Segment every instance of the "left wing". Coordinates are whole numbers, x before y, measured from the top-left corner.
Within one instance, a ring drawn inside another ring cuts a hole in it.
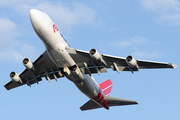
[[[41,77],[45,77],[50,83],[51,79],[56,79],[57,81],[57,78],[63,77],[63,76],[60,71],[52,61],[49,57],[46,51],[33,63],[32,64],[31,69],[30,69],[27,67],[23,72],[18,75],[17,73],[13,72],[11,72],[10,77],[14,78],[16,80],[13,80],[13,79],[3,86],[8,90],[21,86],[25,84],[28,84],[26,85],[31,86],[31,84],[37,83],[42,80]],[[31,63],[29,59],[25,58],[23,62],[26,62],[27,64]]]
[[[81,69],[81,71],[85,74],[97,73],[99,74],[105,72],[107,72],[106,68],[112,68],[112,70],[120,72],[121,71],[130,71],[133,73],[134,71],[138,71],[138,69],[142,69],[159,68],[174,68],[177,66],[170,63],[165,63],[148,61],[136,60],[131,56],[128,56],[125,58],[113,56],[103,54],[99,54],[97,50],[95,49],[91,49],[90,52],[80,50],[71,48],[67,48],[67,50],[70,55]]]

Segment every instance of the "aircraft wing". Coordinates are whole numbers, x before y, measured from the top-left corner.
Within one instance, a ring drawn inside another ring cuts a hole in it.
[[[60,73],[60,71],[52,61],[49,57],[46,51],[34,62],[33,61],[33,65],[35,69],[34,71],[30,70],[26,68],[23,72],[19,74],[19,76],[21,79],[22,83],[20,82],[15,82],[12,80],[10,81],[6,84],[4,86],[7,90],[11,90],[10,89],[18,87],[23,85],[26,84],[29,86],[33,85],[31,84],[37,83],[38,85],[38,82],[42,80],[41,77],[44,77],[50,82],[51,79],[54,79],[58,80],[56,79],[64,76]]]
[[[81,69],[84,73],[85,74],[92,73],[96,73],[101,74],[99,73],[107,72],[106,68],[112,68],[112,70],[117,71],[131,71],[133,74],[133,71],[138,71],[138,69],[163,68],[174,68],[177,66],[170,63],[165,63],[155,62],[149,61],[135,60],[137,64],[137,66],[136,67],[132,67],[126,63],[126,58],[119,57],[102,54],[99,55],[101,55],[104,62],[99,62],[92,58],[89,52],[76,49],[71,48],[67,48],[67,50],[72,58],[74,59],[77,64]]]

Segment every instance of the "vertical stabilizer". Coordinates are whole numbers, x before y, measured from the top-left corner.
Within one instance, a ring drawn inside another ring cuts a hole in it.
[[[99,85],[104,95],[109,96],[112,88],[113,84],[109,78],[108,80],[100,84]]]

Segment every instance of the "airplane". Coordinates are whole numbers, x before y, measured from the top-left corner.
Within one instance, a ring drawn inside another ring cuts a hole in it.
[[[30,19],[34,30],[38,36],[44,44],[46,49],[44,53],[43,53],[32,63],[29,58],[24,58],[22,62],[26,69],[19,74],[13,71],[9,75],[11,79],[8,83],[3,86],[8,90],[21,86],[26,84],[31,87],[31,85],[35,83],[39,84],[40,81],[42,81],[42,77],[45,77],[50,83],[52,79],[58,80],[56,79],[60,78],[65,77],[74,83],[79,90],[87,96],[90,100],[80,107],[81,111],[94,109],[99,108],[104,108],[108,110],[110,106],[117,106],[138,104],[137,101],[125,99],[120,98],[110,97],[110,93],[113,85],[110,79],[98,85],[92,75],[96,73],[100,75],[102,73],[106,73],[108,68],[110,68],[114,71],[120,72],[121,71],[129,71],[133,73],[141,69],[164,68],[173,68],[177,67],[177,65],[169,63],[155,62],[139,60],[135,60],[133,56],[129,55],[125,58],[107,55],[105,54],[101,54],[94,48],[89,51],[90,52],[76,49],[70,47],[62,35],[59,30],[51,19],[46,13],[41,10],[35,9],[30,9]]]

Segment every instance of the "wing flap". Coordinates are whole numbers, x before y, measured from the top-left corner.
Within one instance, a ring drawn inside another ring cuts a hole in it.
[[[118,67],[119,71],[132,71],[128,68],[130,67]],[[113,71],[117,71],[115,67],[116,66],[111,66],[111,67]],[[133,71],[138,71],[138,69],[133,68],[132,67]]]
[[[100,73],[106,73],[107,71],[105,67],[98,66],[97,68],[97,69],[95,67],[93,67],[89,68],[89,69],[92,74],[97,73],[99,72],[96,70],[98,69]],[[81,70],[83,74],[89,74],[88,70],[84,67],[79,69]]]

